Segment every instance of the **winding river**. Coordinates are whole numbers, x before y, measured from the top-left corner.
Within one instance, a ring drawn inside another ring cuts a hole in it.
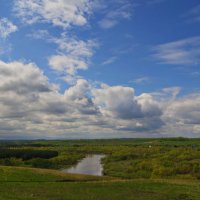
[[[85,158],[80,161],[79,162],[77,165],[72,167],[68,169],[63,169],[62,171],[64,172],[78,174],[86,174],[90,175],[103,176],[103,167],[101,163],[101,159],[106,156],[105,155],[93,154],[94,155],[89,155],[85,157]]]

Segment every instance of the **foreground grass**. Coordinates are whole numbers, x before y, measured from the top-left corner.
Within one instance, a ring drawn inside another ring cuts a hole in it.
[[[49,182],[70,182],[79,181],[77,182],[86,181],[97,181],[110,180],[114,180],[113,178],[107,177],[103,177],[87,175],[72,174],[66,173],[61,172],[56,170],[42,169],[31,168],[23,167],[6,167],[0,166],[0,182]]]
[[[9,182],[0,182],[0,199],[3,200],[7,199],[12,200],[51,200],[117,200],[122,200],[120,199],[129,200],[200,200],[200,187],[198,183],[193,184],[187,183],[182,184],[180,183],[171,183],[165,180],[161,181],[139,180],[135,180],[133,181],[125,181],[83,182],[67,182],[39,182],[41,183],[33,182],[26,182],[28,183],[21,182],[17,183]]]
[[[16,167],[0,167],[0,200],[122,200],[120,199],[129,200],[200,200],[200,182],[193,180],[161,179],[157,180],[138,179],[132,180],[127,180],[115,179],[107,177],[102,177],[83,175],[67,174],[53,170],[39,169]]]

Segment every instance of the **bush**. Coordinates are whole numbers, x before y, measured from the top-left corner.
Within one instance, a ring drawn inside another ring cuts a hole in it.
[[[165,177],[174,176],[175,174],[175,172],[173,168],[158,166],[160,167],[155,168],[153,172],[153,175],[161,177]]]
[[[45,150],[39,150],[23,149],[1,149],[0,154],[0,159],[3,158],[20,158],[24,160],[28,160],[34,158],[45,158],[47,159],[58,156],[58,152],[57,151]]]
[[[179,174],[188,174],[192,172],[193,170],[193,165],[189,163],[183,162],[182,162],[178,164],[176,168],[176,173]]]
[[[34,158],[36,159],[32,159],[30,162],[32,165],[32,167],[39,168],[53,168],[56,166],[49,160],[48,160],[40,158]]]
[[[21,164],[21,160],[20,159],[12,158],[8,158],[4,159],[1,159],[0,162],[1,165],[10,166],[20,166]]]

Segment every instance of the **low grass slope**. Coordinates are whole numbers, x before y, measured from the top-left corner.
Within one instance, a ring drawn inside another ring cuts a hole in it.
[[[82,181],[94,181],[111,180],[111,178],[109,177],[105,177],[86,175],[65,173],[57,170],[44,169],[34,168],[20,167],[16,167],[0,166],[0,182],[57,182],[61,181],[59,182]]]
[[[185,183],[177,182],[173,181],[173,182],[162,180],[138,180],[124,181],[114,181],[92,182],[25,182],[21,182],[17,183],[11,182],[0,182],[0,200],[42,200],[123,200],[188,200],[200,200],[200,188],[199,183],[193,182],[192,184],[184,182]]]

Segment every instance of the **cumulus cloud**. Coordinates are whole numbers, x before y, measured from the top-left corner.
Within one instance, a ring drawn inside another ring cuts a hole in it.
[[[198,133],[199,135],[200,131],[200,125],[194,125],[193,127],[193,131],[194,133]]]
[[[134,90],[133,88],[118,86],[110,87],[106,85],[101,85],[103,86],[99,89],[94,90],[93,94],[95,98],[94,100],[96,104],[100,105],[101,111],[106,114],[112,115],[121,118],[128,119],[136,117],[141,117],[140,107],[134,99]]]
[[[4,38],[6,38],[12,33],[16,32],[18,29],[16,25],[15,25],[10,21],[6,18],[0,18],[0,38],[6,39]]]
[[[83,114],[98,114],[99,111],[96,105],[95,106],[92,100],[89,96],[90,92],[90,88],[91,89],[89,84],[86,80],[82,79],[79,79],[75,85],[71,87],[67,90],[65,91],[64,95],[65,99],[76,107],[77,107],[79,111]]]
[[[46,130],[52,132],[47,135],[55,134],[57,133],[52,131],[57,128],[60,130],[59,126],[64,123],[66,128],[62,130],[62,132],[74,125],[63,121],[74,119],[72,115],[77,110],[67,103],[63,95],[58,92],[58,88],[56,85],[50,84],[47,78],[37,66],[33,64],[26,64],[19,62],[6,63],[1,61],[0,64],[0,75],[1,79],[0,90],[0,111],[1,115],[0,120],[0,124],[4,124],[0,130],[0,135],[12,134],[17,135],[24,134],[24,136],[31,134],[33,138],[35,133],[37,135],[45,134]],[[68,117],[67,113],[72,113]]]
[[[58,90],[58,86],[53,84],[49,83],[48,79],[36,65],[32,63],[26,64],[19,62],[6,63],[2,61],[0,63],[0,76],[1,80],[0,87],[0,124],[2,125],[0,129],[0,137],[6,137],[7,134],[20,136],[21,135],[34,138],[39,136],[46,137],[52,136],[53,137],[61,137],[61,135],[69,131],[78,133],[85,130],[86,132],[86,123],[90,121],[91,123],[95,119],[94,115],[98,115],[98,109],[93,103],[92,99],[88,96],[87,92],[89,89],[88,83],[84,80],[78,80],[76,85],[73,86],[66,90],[64,94],[61,94]]]
[[[110,115],[118,118],[125,119],[143,118],[147,117],[160,116],[162,113],[157,102],[153,100],[153,97],[149,94],[144,94],[140,96],[136,97],[134,94],[134,89],[129,87],[118,86],[114,86],[112,87],[105,85],[101,85],[103,86],[99,89],[95,89],[93,92],[94,98],[94,102],[99,105],[100,105],[100,110],[106,115]]]
[[[173,86],[175,87],[164,88],[159,91],[158,91],[151,93],[152,96],[160,102],[167,102],[169,103],[174,101],[180,93],[182,89],[181,87]]]
[[[82,60],[65,55],[55,55],[51,57],[50,57],[49,61],[49,65],[53,67],[52,68],[58,71],[65,72],[65,70],[67,74],[73,75],[75,74],[77,70],[81,69],[84,70],[88,68],[87,63],[86,63]]]
[[[181,124],[191,124],[195,125],[200,124],[200,96],[197,92],[197,94],[193,94],[172,102],[167,108],[165,115],[168,119],[172,120],[176,123]]]
[[[159,101],[154,100],[152,95],[145,93],[141,94],[140,96],[136,97],[137,100],[139,105],[140,105],[142,113],[144,114],[142,115],[146,117],[161,116],[162,114],[162,110],[161,105],[157,102]]]
[[[28,36],[33,38],[36,39],[40,39],[44,40],[49,43],[52,43],[57,45],[57,49],[56,54],[52,55],[48,58],[48,60],[50,67],[56,71],[60,72],[65,76],[61,78],[70,84],[74,84],[79,77],[76,73],[80,70],[86,70],[89,68],[90,64],[90,60],[93,55],[95,50],[98,46],[98,42],[95,40],[86,40],[86,41],[78,39],[77,38],[73,36],[69,36],[66,32],[63,32],[60,37],[55,37],[49,34],[50,33],[46,30],[39,30],[33,33],[28,35]]]
[[[163,44],[157,46],[152,50],[156,53],[153,54],[153,57],[162,63],[167,64],[187,65],[194,65],[199,64],[200,60],[200,37],[190,37],[192,38],[188,38],[176,41]]]
[[[92,14],[93,10],[97,9],[98,5],[98,1],[84,0],[30,0],[16,0],[14,3],[13,10],[17,17],[18,16],[20,20],[27,24],[40,23],[48,23],[54,26],[61,27],[61,35],[56,37],[50,35],[47,30],[40,30],[28,35],[37,39],[41,39],[46,41],[57,45],[56,53],[48,57],[50,67],[56,71],[61,72],[62,76],[61,78],[66,81],[70,84],[74,84],[79,77],[77,74],[77,70],[84,70],[88,69],[90,63],[90,59],[94,52],[94,48],[98,44],[93,40],[83,40],[79,39],[74,35],[69,35],[69,29],[76,26],[83,26],[87,24],[88,20],[88,16]]]
[[[19,18],[23,20],[24,23],[31,24],[38,22],[47,22],[52,24],[55,26],[59,26],[65,29],[69,28],[71,25],[80,26],[85,25],[87,22],[87,17],[92,11],[92,9],[93,1],[87,0],[16,0],[14,4],[14,11]]]
[[[91,57],[93,54],[93,47],[97,46],[99,44],[93,40],[89,40],[85,41],[76,39],[77,38],[67,36],[66,34],[62,34],[62,37],[60,38],[55,38],[49,39],[53,42],[58,45],[60,51],[61,50],[67,53],[65,54],[69,54],[73,56],[87,57]]]
[[[181,131],[189,132],[199,134],[200,114],[200,95],[198,93],[183,97],[177,97],[179,88],[171,88],[164,89],[158,93],[150,94],[144,93],[136,97],[133,87],[111,86],[103,84],[99,87],[92,84],[84,79],[78,79],[75,84],[66,89],[64,93],[60,93],[57,85],[50,83],[48,79],[40,69],[35,64],[31,63],[26,64],[18,61],[9,63],[0,61],[0,76],[1,80],[0,85],[0,138],[8,138],[12,135],[15,138],[45,138],[84,137],[101,137],[116,136],[120,137],[122,133],[131,137],[137,135],[137,137],[148,134],[152,135],[156,133],[156,136],[164,134],[173,127],[177,134]],[[171,98],[167,97],[171,94]]]
[[[69,89],[65,91],[65,95],[64,93],[66,99],[73,101],[77,99],[80,99],[85,97],[86,93],[90,92],[89,91],[89,85],[87,81],[83,79],[79,79],[76,84],[76,85],[73,86],[69,88]]]
[[[62,72],[66,75],[67,80],[71,80],[71,78],[73,83],[74,81],[74,77],[76,80],[76,74],[78,70],[84,70],[88,69],[90,63],[90,59],[92,56],[94,52],[94,48],[97,46],[97,42],[90,40],[86,41],[80,40],[73,38],[68,37],[67,35],[63,34],[61,38],[49,37],[49,41],[54,43],[58,45],[59,53],[60,54],[52,55],[49,59],[49,65],[55,70]]]
[[[4,91],[8,92],[11,91],[15,91],[15,93],[22,94],[26,93],[43,92],[49,92],[51,89],[49,82],[48,84],[48,79],[47,79],[36,65],[35,65],[31,63],[26,65],[27,67],[24,66],[24,64],[19,62],[7,63],[0,61],[0,75],[1,79],[0,86],[0,91]]]
[[[31,63],[29,64],[24,64],[19,62],[5,63],[0,60],[0,75],[1,81],[0,86],[1,96],[0,100],[1,104],[1,114],[3,113],[8,117],[23,117],[27,116],[30,112],[34,111],[38,111],[43,109],[42,103],[43,99],[52,94],[57,88],[57,86],[49,83],[47,77],[45,77],[39,68],[35,65]],[[40,104],[41,108],[35,108]]]
[[[200,100],[200,93],[193,93],[195,94],[190,94],[173,100],[173,101],[168,102],[163,109],[164,113],[162,117],[166,124],[163,128],[163,133],[167,133],[172,136],[186,136],[188,137],[199,136],[194,134],[199,134],[200,114],[199,104]]]
[[[153,126],[152,124],[147,125],[147,121],[143,115],[147,112],[147,117],[150,116],[150,110],[142,111],[142,103],[137,102],[136,97],[134,97],[134,89],[126,87],[115,86],[117,87],[104,86],[100,89],[96,88],[83,79],[77,80],[76,84],[65,90],[64,94],[60,93],[57,85],[49,83],[48,79],[38,67],[32,63],[26,64],[19,62],[6,63],[2,61],[0,63],[0,76],[1,80],[0,89],[0,110],[1,114],[0,121],[1,126],[0,131],[0,135],[13,134],[18,136],[22,134],[35,137],[41,136],[46,137],[46,136],[57,137],[65,136],[66,132],[71,134],[76,133],[97,133],[112,134],[114,129],[116,132],[124,130],[142,130],[142,126],[147,127]],[[151,117],[156,116],[154,112]],[[150,99],[148,104],[151,104]]]

